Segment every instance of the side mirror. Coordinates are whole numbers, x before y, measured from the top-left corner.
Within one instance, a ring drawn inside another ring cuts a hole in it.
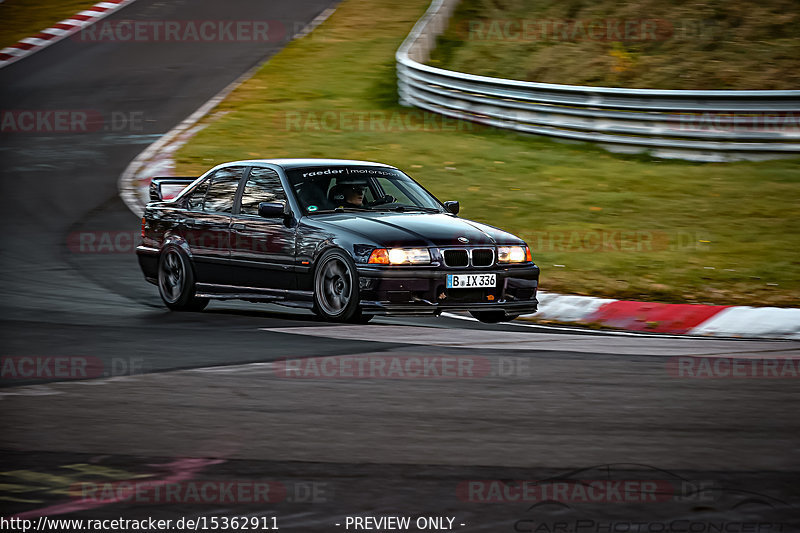
[[[460,210],[460,203],[457,201],[446,201],[445,203],[444,201],[444,206],[447,211],[453,214],[458,214]]]
[[[283,218],[285,213],[284,212],[284,205],[280,203],[266,202],[260,202],[258,208],[258,212],[259,216],[266,218]]]

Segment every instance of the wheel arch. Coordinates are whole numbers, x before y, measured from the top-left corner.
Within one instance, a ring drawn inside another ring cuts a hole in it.
[[[192,273],[197,280],[197,271],[194,259],[189,244],[183,236],[176,234],[170,234],[165,238],[159,251],[159,257],[168,246],[175,246],[187,257],[189,266],[192,270]]]
[[[193,261],[193,256],[190,248],[188,243],[185,238],[177,234],[168,234],[165,238],[160,248],[159,252],[162,252],[167,246],[172,245],[176,246],[182,250],[186,255],[189,259]]]
[[[350,251],[341,243],[334,240],[327,240],[320,243],[320,244],[315,250],[312,258],[311,267],[312,279],[318,267],[320,259],[328,252],[334,250],[339,251],[348,257],[355,263],[355,259]]]

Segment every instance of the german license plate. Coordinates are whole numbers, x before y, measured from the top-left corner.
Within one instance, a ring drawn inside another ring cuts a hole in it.
[[[456,288],[475,288],[496,287],[496,274],[447,274],[446,285],[447,289]]]

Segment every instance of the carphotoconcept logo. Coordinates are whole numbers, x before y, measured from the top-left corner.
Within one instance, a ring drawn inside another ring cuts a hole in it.
[[[528,503],[528,509],[513,525],[513,531],[528,533],[544,531],[555,531],[596,533],[605,532],[647,533],[675,533],[723,531],[750,532],[785,531],[779,523],[692,517],[698,507],[736,509],[743,504],[769,509],[788,504],[769,495],[756,493],[748,487],[727,486],[714,479],[695,479],[657,467],[641,464],[616,463],[598,465],[564,472],[556,476],[538,480],[472,480],[459,483],[456,489],[460,500],[479,504],[494,503]],[[630,514],[620,519],[614,519],[612,510],[608,508],[600,513],[597,504],[626,504],[623,509],[637,508],[655,510],[658,505],[680,518],[664,520],[632,520]],[[602,518],[592,519],[594,513],[602,514]],[[553,521],[554,513],[560,518]]]

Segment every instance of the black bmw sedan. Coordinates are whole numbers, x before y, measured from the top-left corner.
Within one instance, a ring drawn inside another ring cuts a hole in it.
[[[365,322],[375,315],[439,315],[442,311],[465,310],[483,322],[498,322],[536,311],[539,269],[532,260],[530,249],[520,238],[499,229],[458,217],[459,202],[441,202],[419,184],[394,166],[364,161],[316,159],[277,159],[230,162],[215,167],[199,178],[153,179],[150,200],[142,219],[142,240],[136,251],[145,279],[157,285],[163,302],[172,310],[202,310],[210,299],[242,299],[309,308],[328,321]],[[166,200],[163,191],[170,185],[183,189],[174,198]]]

